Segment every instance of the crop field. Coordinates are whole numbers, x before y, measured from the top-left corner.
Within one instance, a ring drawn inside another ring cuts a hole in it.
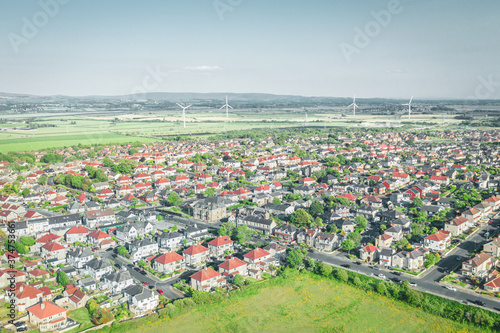
[[[90,113],[86,115],[73,115],[52,113],[40,114],[31,118],[38,128],[29,129],[29,124],[20,122],[29,118],[20,118],[18,114],[12,115],[0,115],[3,120],[11,123],[0,124],[0,152],[19,151],[28,151],[42,149],[77,145],[104,144],[119,144],[137,141],[144,142],[150,142],[181,135],[189,135],[193,137],[202,137],[227,131],[260,128],[280,128],[302,126],[339,127],[349,127],[361,129],[368,127],[384,127],[388,124],[400,121],[407,122],[406,118],[396,119],[392,116],[382,116],[358,114],[355,118],[349,113],[308,112],[308,122],[305,126],[305,112],[301,110],[278,110],[252,111],[236,110],[231,112],[228,119],[225,113],[199,110],[186,113],[186,128],[183,127],[182,114],[170,111],[160,112],[126,113]],[[412,122],[426,122],[426,125],[415,125],[415,127],[440,127],[443,118],[430,115],[414,115]],[[453,126],[459,122],[451,117],[446,118],[446,123]]]
[[[481,329],[432,315],[416,308],[371,292],[366,292],[336,281],[309,274],[299,274],[286,279],[273,279],[250,287],[219,304],[212,304],[198,307],[173,319],[152,319],[147,317],[114,326],[111,332],[128,332],[132,331],[145,332],[195,332],[199,331],[212,332],[415,332],[481,332]]]

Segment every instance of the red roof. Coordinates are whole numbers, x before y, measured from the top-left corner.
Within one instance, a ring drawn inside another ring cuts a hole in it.
[[[200,281],[205,281],[212,278],[219,276],[220,276],[220,273],[216,272],[216,271],[209,267],[210,268],[206,268],[199,271],[190,276],[190,278]]]
[[[224,245],[233,243],[229,236],[220,236],[216,238],[208,243],[210,245],[218,247]]]
[[[42,246],[42,248],[46,249],[46,250],[51,252],[65,249],[66,248],[56,242],[51,242],[53,243],[48,243]]]
[[[66,234],[87,234],[89,231],[89,229],[83,226],[74,226],[68,230]]]
[[[439,231],[433,234],[426,237],[424,238],[426,239],[434,241],[441,241],[449,237],[449,232],[442,230]]]
[[[36,242],[39,243],[47,243],[59,238],[61,237],[57,235],[52,233],[49,233],[39,238]]]
[[[247,263],[237,258],[232,258],[228,260],[217,266],[221,268],[222,268],[226,270],[230,270],[246,265]]]
[[[260,248],[256,248],[243,256],[243,257],[248,258],[253,260],[261,258],[270,255],[270,253]]]
[[[205,247],[200,244],[196,244],[198,245],[194,245],[183,251],[183,253],[185,253],[189,255],[194,255],[205,252],[209,251],[209,249]]]
[[[167,252],[158,257],[153,260],[162,264],[166,264],[182,260],[184,259],[184,257],[174,252]]]
[[[96,239],[101,239],[111,237],[110,235],[106,233],[101,230],[94,230],[88,235],[91,237],[92,237]]]
[[[44,301],[44,302],[39,303],[32,306],[27,309],[28,313],[29,312],[35,316],[40,319],[45,319],[49,317],[54,316],[61,313],[66,312],[67,310],[54,304],[53,303],[48,301]],[[42,310],[42,306],[44,307]]]
[[[267,185],[262,185],[258,187],[254,190],[257,191],[266,191],[270,190],[270,187]]]
[[[378,250],[378,248],[376,246],[369,244],[363,248],[366,252],[372,253]]]

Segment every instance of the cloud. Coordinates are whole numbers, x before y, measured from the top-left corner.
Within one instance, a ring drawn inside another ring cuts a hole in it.
[[[203,65],[203,66],[185,67],[186,70],[197,71],[206,72],[222,70],[222,68],[218,66],[211,66]]]

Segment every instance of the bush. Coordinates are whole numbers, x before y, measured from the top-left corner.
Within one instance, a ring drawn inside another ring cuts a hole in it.
[[[257,281],[256,279],[251,277],[247,277],[245,280],[245,284],[248,285],[250,285],[256,283]]]

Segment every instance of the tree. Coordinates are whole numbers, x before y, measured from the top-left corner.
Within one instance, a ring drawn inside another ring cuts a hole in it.
[[[323,205],[320,201],[316,200],[314,200],[311,205],[310,208],[310,214],[314,216],[315,215],[319,215],[324,213],[324,209]]]
[[[40,185],[46,185],[47,181],[47,176],[43,175],[41,175],[38,180],[37,183]]]
[[[354,220],[362,230],[366,229],[367,223],[367,219],[363,216],[356,216]]]
[[[233,284],[239,287],[241,287],[243,286],[245,282],[243,276],[239,274],[234,275]]]
[[[57,282],[62,286],[64,286],[70,284],[69,278],[67,276],[65,272],[60,270],[57,277]]]
[[[354,249],[356,246],[356,245],[351,239],[347,239],[343,241],[341,245],[342,249],[348,251],[350,254],[350,250]]]
[[[167,200],[172,206],[176,206],[180,205],[183,201],[183,200],[179,195],[178,193],[172,191],[169,195],[167,199]]]
[[[325,263],[320,262],[319,264],[318,262],[318,270],[320,274],[326,277],[330,276],[332,273],[333,267]]]
[[[376,289],[377,291],[380,295],[384,295],[385,296],[387,292],[387,290],[386,286],[384,282],[380,282],[376,285]]]
[[[348,278],[348,274],[345,270],[341,269],[337,269],[336,274],[335,274],[337,279],[343,282],[347,282]]]
[[[232,237],[236,230],[236,226],[233,222],[229,221],[223,223],[222,224],[219,230],[219,235],[223,236],[226,235],[230,237]]]
[[[311,215],[305,210],[301,208],[298,208],[290,217],[290,222],[297,227],[310,227],[310,226],[313,222],[314,221]]]
[[[105,157],[103,161],[104,168],[105,167],[112,167],[114,166],[114,162],[108,157]]]
[[[281,204],[281,200],[279,198],[275,197],[273,199],[273,203],[276,204]]]
[[[215,190],[211,188],[209,188],[204,191],[204,195],[207,197],[213,197],[211,196],[215,195]]]
[[[118,254],[125,257],[126,256],[129,254],[127,249],[123,246],[122,245],[119,249],[118,247]]]
[[[35,240],[33,237],[27,236],[21,236],[19,240],[22,244],[29,247],[30,246],[34,245],[36,241]]]
[[[25,196],[29,194],[30,192],[31,191],[27,188],[26,188],[22,191],[22,195]]]
[[[353,284],[357,287],[359,287],[363,284],[362,283],[359,277],[357,276],[355,276],[353,280]]]
[[[252,232],[250,229],[248,229],[247,225],[241,225],[236,228],[236,235],[235,237],[237,242],[241,244],[245,243],[250,239]]]
[[[421,198],[417,197],[415,197],[412,202],[412,206],[414,207],[421,208],[423,207],[423,202]]]
[[[315,260],[309,257],[305,257],[304,261],[306,266],[310,271],[315,272],[317,268],[318,264],[319,263]]]
[[[307,254],[307,250],[300,248],[295,248],[289,252],[287,256],[287,260],[288,266],[292,268],[296,268],[302,265],[303,261]]]

